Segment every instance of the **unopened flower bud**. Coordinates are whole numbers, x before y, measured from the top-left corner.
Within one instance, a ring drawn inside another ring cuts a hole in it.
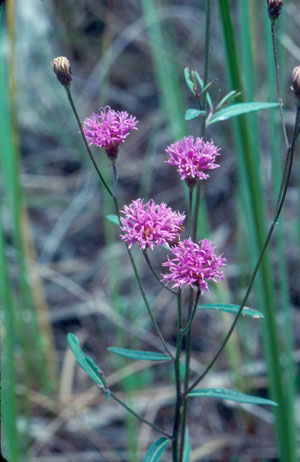
[[[69,60],[65,57],[58,57],[53,60],[52,64],[53,66],[53,70],[57,77],[60,83],[64,86],[68,86],[71,84],[72,78],[71,74],[72,74]]]
[[[280,14],[282,6],[283,6],[283,0],[267,0],[268,8],[268,13],[269,17],[273,22],[277,21],[278,18]]]
[[[300,99],[300,66],[298,66],[294,68],[292,75],[292,81],[294,92],[295,97],[298,99]]]

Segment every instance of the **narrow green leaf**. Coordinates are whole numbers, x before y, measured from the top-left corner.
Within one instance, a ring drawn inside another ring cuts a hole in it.
[[[240,306],[239,305],[229,304],[223,304],[219,303],[217,304],[204,304],[197,307],[199,309],[206,309],[220,311],[236,314],[237,314],[240,308]],[[244,307],[242,311],[242,315],[254,318],[264,318],[264,315],[259,311],[251,308],[245,307]]]
[[[186,83],[191,92],[195,95],[194,86],[194,84],[191,78],[190,70],[189,67],[185,67],[184,71],[184,75]]]
[[[203,87],[201,91],[201,95],[202,95],[215,83],[217,79],[215,79],[211,81],[206,84],[204,88]]]
[[[69,333],[67,336],[67,341],[78,363],[82,368],[90,377],[91,379],[101,387],[107,389],[106,383],[105,379],[103,375],[99,375],[100,368],[95,364],[93,360],[84,353],[80,347],[80,342],[76,335]],[[105,394],[108,401],[110,396],[109,390]]]
[[[196,78],[197,79],[200,86],[203,91],[204,88],[204,83],[197,71],[194,71]],[[211,110],[213,109],[213,106],[211,98],[208,92],[206,95],[207,101]]]
[[[189,397],[197,397],[216,398],[229,400],[241,403],[245,403],[259,405],[267,405],[278,406],[275,402],[270,400],[258,397],[248,395],[238,392],[234,390],[219,388],[204,388],[202,389],[195,389],[188,394]]]
[[[226,104],[228,104],[235,98],[241,95],[241,92],[232,91],[230,92],[222,98],[216,107],[217,111],[219,109]]]
[[[278,103],[254,102],[249,103],[239,103],[229,106],[218,111],[207,121],[207,125],[209,125],[221,121],[234,117],[252,112],[269,109],[273,108],[278,107]]]
[[[200,116],[201,115],[205,115],[206,113],[206,111],[204,111],[193,109],[187,109],[185,113],[185,120],[192,120]]]
[[[144,462],[159,462],[163,453],[170,441],[168,438],[162,437],[161,437],[151,445],[147,451],[146,456],[145,454]]]
[[[116,225],[120,226],[120,222],[118,216],[113,214],[108,214],[110,215],[106,215],[106,219]]]
[[[189,434],[189,431],[187,427],[186,429],[185,436],[184,449],[183,458],[183,462],[190,462],[191,446]]]
[[[114,347],[109,347],[108,350],[116,354],[132,359],[136,360],[157,361],[163,361],[170,360],[170,357],[166,355],[160,353],[148,351],[133,350],[124,348]]]

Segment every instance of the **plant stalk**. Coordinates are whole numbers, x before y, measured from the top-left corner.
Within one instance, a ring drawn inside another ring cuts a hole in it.
[[[173,431],[173,439],[172,448],[173,462],[179,462],[180,432],[181,421],[182,405],[181,380],[180,366],[180,362],[182,347],[182,340],[183,336],[182,331],[182,293],[180,289],[177,296],[178,319],[177,317],[177,333],[176,354],[174,366],[175,370],[176,397],[175,412],[174,424]]]

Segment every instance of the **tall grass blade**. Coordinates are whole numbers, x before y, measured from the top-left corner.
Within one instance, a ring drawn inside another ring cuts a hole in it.
[[[274,308],[275,304],[274,290],[268,255],[263,260],[259,277],[256,286],[257,299],[260,305],[265,307],[265,320],[262,324],[263,341],[268,370],[271,398],[279,404],[275,411],[276,421],[276,431],[281,459],[283,461],[297,461],[297,456],[290,432],[292,423],[288,410],[288,400],[281,373],[279,339]],[[259,176],[259,169],[257,149],[249,135],[249,122],[246,116],[242,116],[234,122],[234,132],[235,142],[238,154],[238,166],[240,178],[242,198],[249,230],[249,238],[251,246],[251,253],[254,258],[258,258],[258,251],[262,248],[266,233],[265,218],[263,203],[263,193]],[[235,35],[231,18],[231,8],[228,0],[219,0],[220,11],[225,43],[228,77],[233,90],[243,90],[235,39]],[[237,99],[243,102],[243,95]]]
[[[1,331],[2,342],[1,381],[1,415],[4,437],[3,441],[3,446],[7,454],[2,453],[11,462],[18,462],[20,459],[19,454],[19,438],[17,426],[17,403],[16,386],[15,347],[14,339],[16,327],[16,321],[14,316],[15,308],[8,278],[8,268],[5,253],[5,247],[2,224],[1,209],[0,210],[0,265],[1,269],[0,276],[0,298],[2,307],[1,310],[1,322],[2,326]]]

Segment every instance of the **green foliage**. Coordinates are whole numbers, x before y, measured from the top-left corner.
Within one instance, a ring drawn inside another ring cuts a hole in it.
[[[258,397],[248,395],[238,392],[234,390],[219,388],[203,388],[201,389],[195,389],[191,391],[188,395],[190,397],[195,397],[216,398],[223,399],[243,403],[259,405],[266,405],[279,406],[275,402],[270,400]]]
[[[107,216],[106,214],[106,219],[110,222],[116,225],[120,226],[120,222],[118,216],[113,214],[108,214]]]
[[[241,92],[237,92],[234,90],[232,91],[231,91],[221,99],[219,103],[217,104],[216,109],[216,110],[220,109],[231,102],[234,99],[240,95],[241,95]]]
[[[109,347],[108,350],[112,352],[121,356],[136,360],[153,361],[164,361],[172,359],[168,356],[160,353],[148,351],[142,351],[116,347]]]
[[[238,103],[224,108],[216,112],[210,117],[207,120],[207,125],[209,125],[234,117],[250,113],[273,108],[278,107],[278,103],[258,102],[252,102],[248,103]]]
[[[193,109],[187,109],[185,113],[185,120],[192,120],[200,116],[201,115],[205,115],[206,113],[206,111],[204,111]]]
[[[184,70],[184,75],[186,83],[191,92],[195,95],[196,95],[195,88],[199,85],[201,89],[201,93],[200,91],[199,94],[206,92],[207,101],[209,106],[212,111],[213,107],[213,106],[211,98],[207,90],[214,82],[210,82],[206,85],[204,87],[204,83],[197,71],[191,71],[187,66]]]
[[[161,457],[167,446],[170,442],[169,438],[161,437],[151,445],[147,451],[146,456],[145,454],[144,462],[159,462],[161,459]]]
[[[190,462],[191,448],[190,438],[189,433],[188,426],[186,429],[185,435],[185,439],[183,457],[183,462]]]
[[[100,369],[94,362],[91,358],[86,355],[85,354],[80,347],[80,342],[76,335],[70,333],[67,335],[67,339],[69,346],[73,353],[78,363],[82,368],[90,377],[105,393],[106,399],[109,400],[110,394],[106,384],[105,378]]]
[[[227,304],[217,303],[219,304],[206,304],[200,305],[199,304],[198,309],[206,309],[220,311],[226,312],[234,314],[237,314],[240,308],[240,306],[239,305]],[[259,311],[251,308],[245,307],[244,307],[242,311],[242,316],[252,317],[253,318],[264,318],[264,315]]]

